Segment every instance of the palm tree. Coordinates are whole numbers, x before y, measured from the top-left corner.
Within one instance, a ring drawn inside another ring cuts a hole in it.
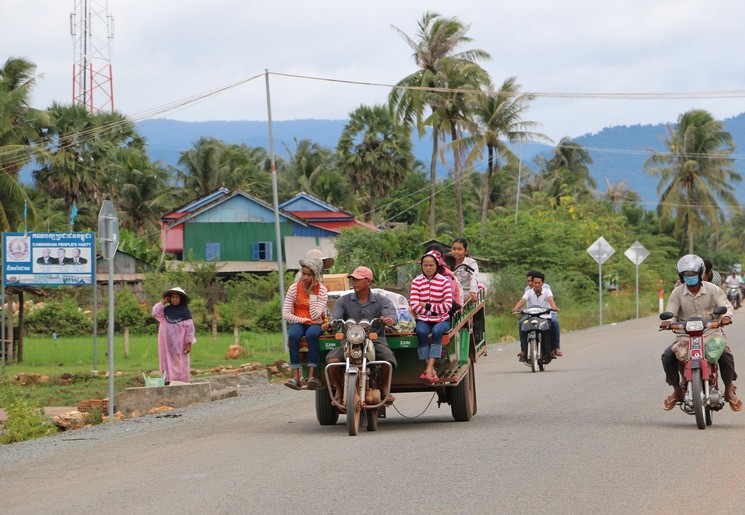
[[[540,126],[538,122],[522,120],[524,115],[535,97],[531,94],[520,94],[515,76],[505,80],[497,92],[491,85],[484,95],[478,95],[475,99],[475,104],[472,109],[477,125],[470,128],[470,135],[464,138],[463,145],[472,148],[466,160],[467,168],[472,168],[476,159],[481,157],[485,149],[487,154],[487,171],[481,199],[481,223],[483,229],[486,225],[487,216],[494,186],[494,179],[501,169],[500,157],[511,163],[517,164],[519,159],[506,143],[542,140],[550,142],[550,138],[540,133],[532,132],[532,129]]]
[[[329,149],[306,138],[299,140],[294,138],[294,150],[285,144],[286,153],[289,157],[286,170],[286,179],[290,188],[294,191],[306,191],[315,195],[314,184],[317,179],[327,171],[333,169],[333,152]]]
[[[730,207],[738,206],[731,184],[743,179],[734,169],[733,160],[729,155],[735,150],[732,135],[723,130],[723,123],[715,119],[708,111],[693,109],[679,116],[676,126],[667,128],[667,137],[662,138],[668,152],[653,152],[643,166],[651,175],[659,177],[658,192],[660,196],[658,211],[662,220],[675,219],[674,231],[681,241],[681,252],[687,243],[689,253],[693,253],[694,235],[723,222],[725,214],[718,201],[722,201]]]
[[[537,182],[538,188],[546,194],[556,206],[561,204],[561,197],[570,196],[580,199],[590,197],[597,184],[590,172],[588,165],[593,162],[589,153],[585,148],[568,137],[564,137],[554,149],[552,156],[548,160],[540,155],[535,159],[541,168]]]
[[[194,143],[191,149],[181,152],[178,163],[185,170],[177,172],[184,188],[194,196],[201,197],[206,195],[224,185],[227,173],[222,157],[225,146],[222,141],[209,137],[203,137]]]
[[[374,220],[376,212],[376,198],[386,198],[391,190],[403,183],[413,167],[414,159],[412,152],[412,144],[407,130],[394,124],[390,111],[383,105],[367,106],[362,105],[351,113],[349,122],[343,130],[337,148],[339,167],[346,174],[357,195],[368,197],[369,208],[365,216],[365,220]]]
[[[396,122],[408,127],[415,126],[421,138],[425,133],[425,127],[430,126],[432,130],[433,149],[430,164],[430,191],[429,224],[431,232],[435,227],[436,162],[439,153],[438,145],[441,140],[440,123],[436,116],[425,116],[425,110],[429,108],[433,115],[437,106],[443,103],[435,89],[447,87],[447,82],[443,75],[443,70],[446,60],[453,60],[463,63],[474,62],[491,57],[487,52],[478,49],[456,52],[458,48],[470,42],[471,38],[466,35],[470,27],[462,24],[457,18],[445,18],[434,12],[426,12],[418,23],[418,32],[415,39],[409,36],[397,27],[393,27],[413,51],[413,57],[419,69],[400,81],[389,96],[389,104],[395,115]]]
[[[628,184],[626,180],[621,180],[614,184],[613,185],[607,177],[605,178],[606,186],[606,190],[602,196],[610,205],[613,212],[618,212],[621,205],[628,202],[635,202],[639,201],[639,197],[638,193],[628,188]]]

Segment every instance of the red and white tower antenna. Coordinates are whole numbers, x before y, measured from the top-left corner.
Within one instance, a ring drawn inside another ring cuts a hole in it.
[[[108,0],[74,0],[75,10],[70,16],[70,28],[74,46],[73,89],[72,103],[83,105],[92,113],[113,112],[114,108],[113,82],[111,60],[111,42],[113,38],[113,17],[108,15]]]

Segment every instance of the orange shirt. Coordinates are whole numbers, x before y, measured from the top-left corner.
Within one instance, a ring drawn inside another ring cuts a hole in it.
[[[304,292],[304,289],[299,282],[297,289],[297,294],[296,299],[294,305],[294,314],[302,318],[311,318],[310,311],[310,296]],[[320,287],[321,286],[317,284],[313,293],[315,295],[317,295]]]

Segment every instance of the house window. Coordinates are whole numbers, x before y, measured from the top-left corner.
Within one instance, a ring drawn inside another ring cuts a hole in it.
[[[208,243],[210,242],[206,243],[205,256],[206,261],[216,261],[220,260],[220,242]]]
[[[272,260],[272,242],[257,242],[252,245],[253,261],[265,261]]]

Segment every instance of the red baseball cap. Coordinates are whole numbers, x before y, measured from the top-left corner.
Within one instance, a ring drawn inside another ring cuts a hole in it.
[[[368,279],[373,282],[373,274],[372,270],[368,268],[363,266],[358,266],[352,273],[347,276],[351,278],[362,279]]]

